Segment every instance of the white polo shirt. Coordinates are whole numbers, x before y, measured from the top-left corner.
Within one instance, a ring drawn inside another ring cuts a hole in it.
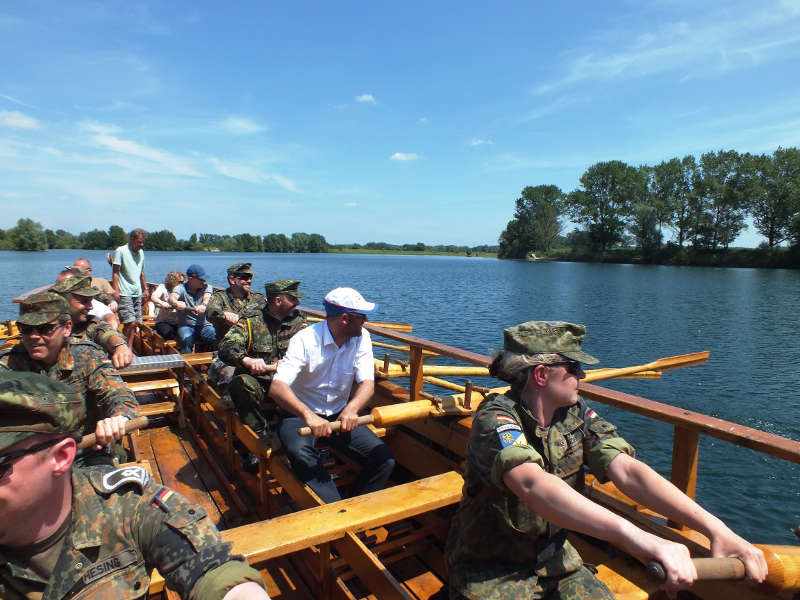
[[[338,414],[348,402],[354,379],[358,383],[367,380],[374,380],[374,364],[370,333],[362,328],[362,336],[349,339],[341,348],[335,342],[326,321],[321,321],[298,332],[291,338],[286,354],[279,364],[274,378],[289,385],[297,397],[317,414],[327,416]]]

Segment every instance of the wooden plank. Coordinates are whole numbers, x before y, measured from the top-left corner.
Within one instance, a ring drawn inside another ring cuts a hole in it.
[[[675,425],[674,431],[671,480],[673,484],[690,498],[695,499],[699,448],[699,432]],[[687,528],[685,525],[670,521],[669,526],[680,528]]]
[[[438,577],[420,560],[415,555],[392,564],[390,571],[413,595],[413,597],[422,600],[428,600],[435,597],[444,590],[446,592],[446,587],[442,580]]]
[[[717,438],[795,463],[800,463],[800,442],[684,409],[594,385],[581,383],[580,388],[580,396],[678,426],[697,431],[702,434]]]
[[[179,386],[178,382],[173,378],[161,378],[148,381],[141,381],[125,382],[126,387],[135,393],[159,391],[178,388]]]
[[[176,402],[167,401],[169,402],[157,402],[144,404],[140,404],[139,412],[141,416],[153,416],[171,414],[177,411]]]
[[[449,460],[436,451],[402,430],[398,429],[394,431],[387,442],[397,463],[401,465],[419,477],[428,477],[451,470],[460,470],[460,465],[454,461]]]
[[[260,570],[266,584],[269,597],[274,600],[312,600],[316,598],[289,560],[283,557],[267,562]]]
[[[423,389],[423,361],[422,350],[419,346],[415,345],[410,347],[410,366],[409,370],[410,376],[409,388],[411,401],[415,401],[421,399],[421,393]]]
[[[381,600],[414,600],[411,596],[372,552],[351,532],[346,532],[343,539],[335,542],[336,549],[345,559],[364,585]]]
[[[156,429],[151,430],[140,431],[138,437],[138,443],[140,452],[143,460],[147,462],[150,466],[150,473],[154,479],[159,485],[163,485],[160,472],[153,451],[150,438],[150,434]]]
[[[182,446],[176,434],[168,430],[159,430],[150,435],[156,460],[158,464],[162,479],[164,485],[183,495],[191,502],[202,506],[206,511],[210,520],[219,526],[221,519],[221,515],[215,504],[211,499],[197,471],[192,464]]]

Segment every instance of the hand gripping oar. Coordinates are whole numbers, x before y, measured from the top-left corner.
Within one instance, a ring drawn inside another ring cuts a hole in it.
[[[126,434],[136,430],[146,428],[149,424],[149,419],[145,416],[141,416],[127,421],[125,424],[125,432]],[[77,449],[85,449],[93,446],[97,444],[95,432],[84,436],[83,437],[78,444]]]
[[[768,569],[766,581],[755,589],[772,594],[797,593],[800,589],[800,547],[787,545],[769,545],[755,544],[764,554]],[[698,580],[738,580],[744,578],[745,570],[743,562],[737,558],[700,558],[692,559],[698,574]],[[655,560],[648,564],[647,572],[661,582],[665,581],[666,575],[663,566]]]

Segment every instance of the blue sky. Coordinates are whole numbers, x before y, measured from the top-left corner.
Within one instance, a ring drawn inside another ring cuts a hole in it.
[[[730,148],[754,154],[800,144],[800,0],[731,2],[627,1],[556,3],[510,1],[492,6],[483,2],[138,2],[130,1],[4,3],[0,10],[0,198],[7,227],[21,217],[32,217],[47,227],[77,232],[112,225],[171,230],[183,238],[194,232],[232,233],[317,232],[333,243],[380,241],[493,245],[513,213],[514,200],[525,185],[556,184],[566,192],[578,187],[581,174],[596,161],[615,160],[651,165],[676,156]],[[763,239],[751,229],[736,242],[751,247]]]

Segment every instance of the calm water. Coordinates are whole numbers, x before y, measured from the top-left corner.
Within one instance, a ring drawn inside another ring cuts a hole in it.
[[[319,309],[324,293],[337,286],[355,287],[368,299],[381,303],[377,320],[414,323],[414,334],[484,354],[502,345],[502,328],[532,319],[568,320],[588,325],[587,351],[601,359],[601,367],[645,363],[661,357],[708,349],[712,352],[708,364],[666,373],[661,380],[632,380],[609,383],[613,388],[800,440],[798,377],[800,373],[800,322],[796,316],[800,287],[800,275],[797,271],[552,263],[527,263],[482,259],[373,255],[272,255],[147,252],[146,272],[150,281],[161,281],[170,269],[184,270],[192,262],[203,264],[214,284],[224,285],[226,266],[236,262],[253,261],[256,274],[254,289],[263,290],[264,281],[283,278],[300,279],[308,296],[303,305]],[[702,439],[697,499],[748,538],[761,543],[796,543],[788,528],[800,524],[800,467],[716,440]],[[9,300],[27,290],[53,280],[62,266],[83,255],[93,261],[96,275],[111,277],[103,253],[56,250],[43,253],[0,253],[0,319],[14,318],[16,310]],[[598,407],[600,413],[616,423],[644,460],[667,475],[671,458],[672,428],[606,407]]]

